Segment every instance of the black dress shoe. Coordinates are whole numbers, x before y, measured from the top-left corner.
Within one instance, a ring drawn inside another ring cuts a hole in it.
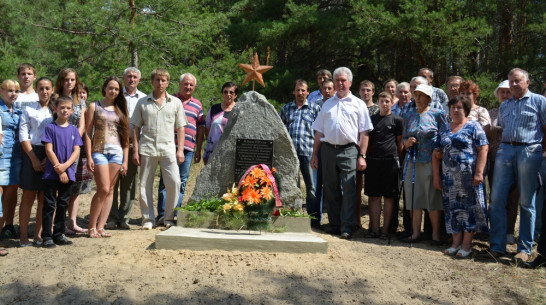
[[[342,239],[350,240],[352,237],[351,233],[345,232],[343,232],[340,236],[341,240]]]
[[[320,230],[323,231],[324,229],[323,225],[314,223],[311,223],[311,228],[314,229]]]
[[[432,240],[434,239],[430,240],[430,245],[433,246],[442,246],[443,244],[444,243],[440,240]]]
[[[422,236],[420,236],[414,239],[410,236],[408,237],[407,237],[401,240],[402,242],[407,243],[418,243],[422,241],[423,241],[423,240]]]
[[[339,228],[333,227],[328,227],[325,229],[325,233],[333,235],[339,235],[341,233]]]
[[[58,239],[53,242],[57,245],[70,245],[74,243],[68,239],[65,235],[62,235],[61,238]]]
[[[525,268],[534,269],[542,267],[546,267],[546,257],[543,256],[539,254],[534,261],[530,262],[526,262],[521,264],[520,265]]]

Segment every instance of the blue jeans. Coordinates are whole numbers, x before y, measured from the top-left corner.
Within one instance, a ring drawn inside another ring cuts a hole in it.
[[[489,208],[490,220],[490,246],[491,250],[502,253],[506,253],[506,242],[507,218],[506,207],[508,195],[510,188],[514,181],[515,176],[520,190],[520,233],[518,241],[517,251],[531,254],[536,215],[535,212],[535,200],[538,183],[538,175],[542,160],[542,144],[537,144],[522,146],[514,146],[502,143],[498,151],[495,164],[492,190],[491,195],[491,203]]]
[[[320,225],[322,220],[323,202],[323,186],[322,167],[321,152],[320,149],[317,155],[318,157],[318,169],[313,169],[315,188],[315,199],[316,197],[315,203],[307,207],[307,211],[309,215],[313,215],[316,219],[312,219],[311,222],[312,226],[316,226]]]
[[[536,217],[534,234],[535,240],[541,235],[543,221],[541,216],[542,214],[544,200],[546,199],[546,162],[544,157],[541,166],[540,173],[542,184],[539,188],[537,194],[535,203]]]
[[[310,161],[311,157],[310,156],[298,155],[298,159],[300,164],[300,168],[306,188],[306,206],[308,214],[317,217],[318,210],[316,207],[315,184],[315,179],[311,165]]]
[[[184,150],[185,159],[183,163],[179,165],[180,181],[181,179],[180,191],[178,200],[177,207],[180,207],[184,196],[186,183],[189,176],[191,164],[193,159],[194,151]],[[158,202],[157,209],[158,219],[164,216],[165,208],[166,190],[163,181],[162,175],[160,175],[160,179],[158,191]],[[177,211],[175,211],[175,216],[177,215]]]

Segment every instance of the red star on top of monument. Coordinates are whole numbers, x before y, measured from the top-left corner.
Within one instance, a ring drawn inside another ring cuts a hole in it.
[[[273,66],[264,66],[260,65],[258,55],[259,54],[255,53],[252,60],[252,64],[242,64],[240,63],[238,64],[247,74],[243,82],[243,86],[251,80],[255,80],[264,87],[265,87],[265,85],[263,79],[262,74],[269,70],[273,68]]]

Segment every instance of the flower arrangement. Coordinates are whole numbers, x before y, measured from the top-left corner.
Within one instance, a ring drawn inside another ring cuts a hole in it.
[[[270,170],[265,164],[258,164],[250,167],[242,177],[236,190],[232,188],[231,192],[226,193],[224,198],[230,201],[226,203],[225,208],[238,209],[243,208],[246,221],[246,225],[249,230],[268,230],[270,227],[270,222],[275,204],[279,208],[281,205],[280,198],[274,176],[275,169]],[[234,194],[237,190],[237,203],[234,203]]]
[[[248,206],[261,204],[265,204],[275,198],[273,188],[273,183],[274,179],[272,175],[275,171],[274,167],[271,171],[271,175],[268,175],[262,167],[256,166],[250,170],[240,183],[241,201],[243,205]]]
[[[228,189],[226,193],[222,196],[222,201],[223,199],[224,203],[222,207],[223,208],[223,212],[226,213],[229,211],[239,212],[243,212],[244,211],[244,207],[238,200],[238,189],[239,188],[235,187],[235,182],[231,188],[232,189]]]

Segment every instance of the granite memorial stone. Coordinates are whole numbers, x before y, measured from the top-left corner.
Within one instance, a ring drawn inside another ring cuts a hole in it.
[[[234,182],[236,153],[237,139],[243,139],[266,140],[273,141],[273,166],[281,178],[279,185],[281,201],[284,206],[300,210],[302,206],[302,192],[297,186],[297,178],[299,174],[299,162],[290,137],[276,110],[267,100],[264,96],[254,91],[250,91],[242,95],[238,100],[229,117],[228,122],[220,139],[206,166],[202,169],[197,178],[195,189],[191,197],[191,201],[197,201],[207,196],[215,195],[222,196]]]

